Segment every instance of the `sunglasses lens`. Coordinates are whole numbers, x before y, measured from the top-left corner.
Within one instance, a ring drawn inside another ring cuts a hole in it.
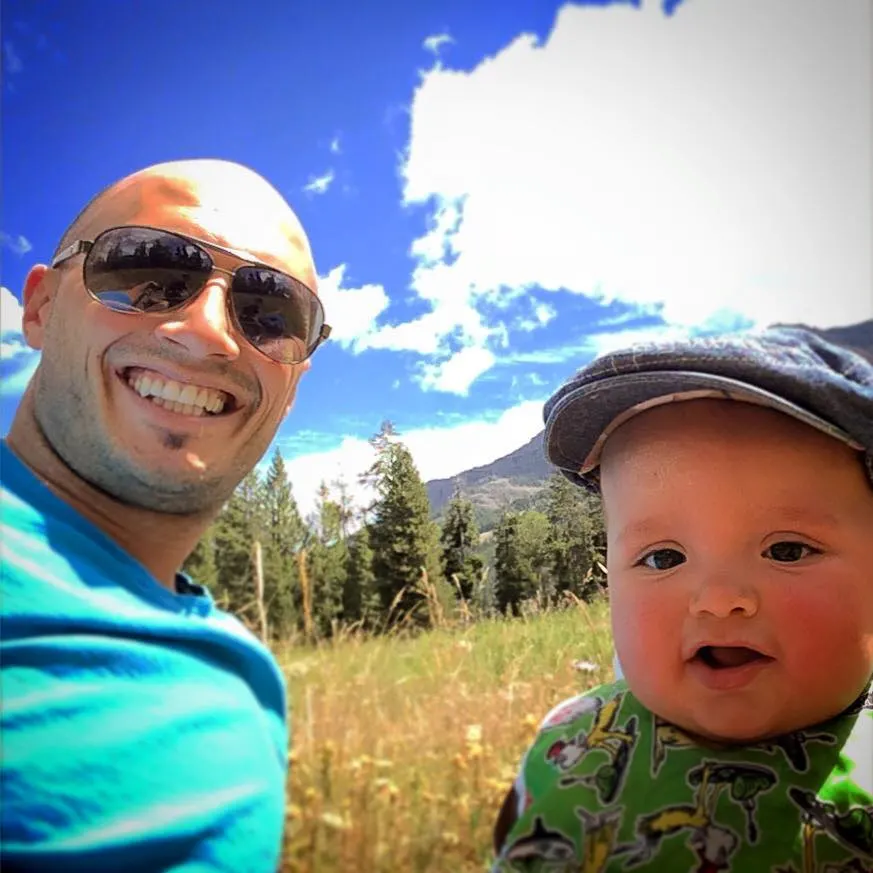
[[[273,270],[254,267],[242,267],[235,273],[232,288],[233,307],[239,326],[248,340],[267,356],[281,363],[300,363],[310,355],[318,343],[324,322],[324,314],[320,299],[308,288],[291,277]]]
[[[108,308],[123,312],[159,312],[172,310],[184,304],[202,287],[212,270],[212,263],[206,252],[196,245],[180,236],[146,228],[122,227],[105,232],[95,242],[85,261],[85,285],[93,296]]]

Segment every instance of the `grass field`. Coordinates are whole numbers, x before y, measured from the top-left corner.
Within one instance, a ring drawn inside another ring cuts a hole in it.
[[[529,618],[485,622],[463,629],[435,630],[415,638],[346,639],[319,647],[276,652],[288,676],[292,705],[293,744],[287,829],[283,873],[395,873],[480,872],[488,869],[492,824],[523,752],[543,716],[556,702],[611,678],[611,639],[605,602]]]

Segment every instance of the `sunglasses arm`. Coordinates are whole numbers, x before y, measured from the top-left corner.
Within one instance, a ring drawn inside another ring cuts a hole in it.
[[[89,241],[79,240],[59,252],[52,261],[50,266],[53,269],[59,266],[63,263],[82,253],[87,253],[93,247],[93,242]]]

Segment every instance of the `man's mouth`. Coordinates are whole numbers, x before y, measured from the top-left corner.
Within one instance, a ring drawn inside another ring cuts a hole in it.
[[[698,648],[691,660],[700,663],[714,670],[724,670],[742,667],[752,663],[769,661],[773,659],[754,648],[740,645],[734,646],[721,646],[705,645]]]
[[[198,417],[218,415],[232,411],[237,406],[233,396],[221,390],[207,386],[201,386],[194,383],[183,383],[166,377],[154,371],[136,367],[125,369],[121,375],[127,385],[144,399],[175,413]]]

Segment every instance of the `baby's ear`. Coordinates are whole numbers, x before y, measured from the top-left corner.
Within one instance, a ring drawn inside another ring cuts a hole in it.
[[[45,264],[37,264],[31,268],[25,280],[23,294],[22,332],[28,345],[37,350],[42,350],[46,330],[57,285],[54,273]]]

